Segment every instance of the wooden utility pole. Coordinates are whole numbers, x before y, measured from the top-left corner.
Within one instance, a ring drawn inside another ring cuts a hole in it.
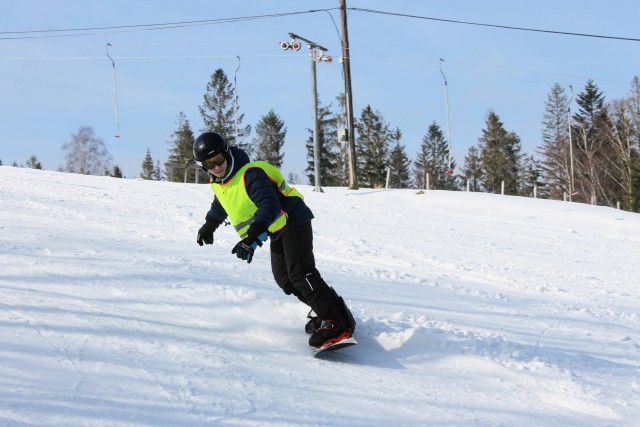
[[[347,20],[346,0],[340,0],[341,29],[342,33],[342,59],[345,87],[345,101],[347,117],[347,134],[349,161],[349,189],[358,189],[356,164],[355,135],[353,111],[352,92],[350,68],[350,54],[348,37]]]

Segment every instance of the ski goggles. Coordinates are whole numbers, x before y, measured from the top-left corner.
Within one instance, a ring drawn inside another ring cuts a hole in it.
[[[197,162],[198,164],[206,169],[213,169],[217,166],[221,165],[226,161],[226,157],[224,153],[218,153],[218,154],[210,158],[204,160],[200,162]]]

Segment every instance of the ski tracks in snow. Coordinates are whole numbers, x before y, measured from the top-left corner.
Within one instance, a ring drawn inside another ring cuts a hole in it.
[[[0,212],[0,252],[0,311],[0,422],[35,424],[45,416],[49,425],[238,425],[250,426],[381,425],[624,425],[637,418],[639,326],[638,293],[634,287],[639,246],[634,242],[633,223],[621,214],[601,228],[588,214],[579,217],[563,211],[565,204],[523,200],[518,205],[498,196],[431,192],[420,195],[403,191],[326,189],[323,195],[302,189],[314,213],[315,252],[319,270],[349,304],[357,321],[357,345],[314,360],[303,329],[307,309],[272,283],[267,248],[261,248],[250,266],[229,254],[237,237],[229,226],[217,230],[214,245],[199,248],[194,238],[211,201],[209,187],[121,180],[44,172],[55,191],[35,185],[27,200],[22,181],[37,172],[10,169],[2,195],[9,208]]]

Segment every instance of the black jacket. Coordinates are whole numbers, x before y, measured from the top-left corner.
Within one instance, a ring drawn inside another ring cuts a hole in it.
[[[300,197],[285,197],[278,190],[276,185],[261,168],[250,168],[245,173],[245,183],[248,195],[258,209],[254,215],[253,222],[259,223],[270,224],[284,211],[287,216],[287,224],[283,229],[272,235],[272,239],[277,239],[279,235],[296,226],[310,222],[314,217],[312,212]],[[217,178],[210,174],[212,181],[221,184],[229,180],[243,167],[250,162],[248,155],[242,150],[236,147],[230,147],[227,157],[228,166],[226,175],[222,178]],[[215,197],[207,216],[216,221],[223,222],[227,217],[227,213]]]

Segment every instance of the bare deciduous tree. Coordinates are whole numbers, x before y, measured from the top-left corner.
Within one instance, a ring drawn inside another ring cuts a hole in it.
[[[631,104],[628,99],[623,100],[615,100],[608,107],[609,115],[612,119],[604,123],[603,130],[612,147],[611,155],[607,158],[609,167],[604,170],[615,183],[617,187],[616,195],[621,199],[623,209],[632,210],[635,204],[634,185],[634,174],[632,161],[634,132],[631,111]]]
[[[102,139],[95,136],[92,126],[81,126],[76,134],[71,134],[71,141],[65,143],[62,147],[68,153],[65,155],[66,163],[64,170],[67,172],[89,175],[108,175],[112,166],[112,157]]]

